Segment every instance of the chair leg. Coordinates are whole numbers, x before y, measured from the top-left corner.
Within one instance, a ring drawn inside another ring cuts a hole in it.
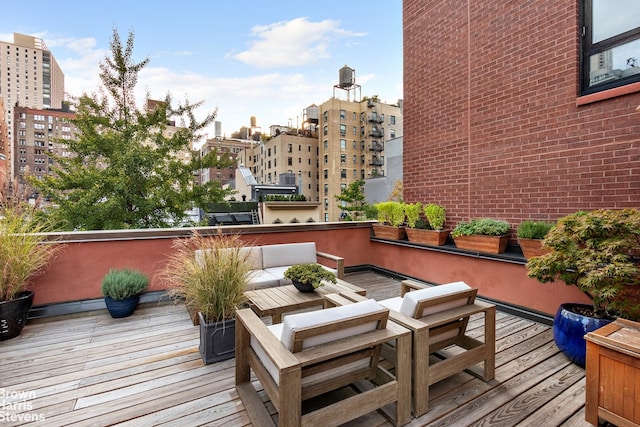
[[[485,341],[486,355],[484,363],[484,375],[483,380],[488,381],[495,379],[495,360],[496,322],[496,313],[495,306],[488,308],[485,312],[485,335],[484,339]]]
[[[426,329],[421,331],[413,331],[413,365],[414,371],[413,375],[412,396],[414,417],[419,417],[423,415],[428,411],[429,389],[429,351],[426,350],[429,348],[429,331]]]

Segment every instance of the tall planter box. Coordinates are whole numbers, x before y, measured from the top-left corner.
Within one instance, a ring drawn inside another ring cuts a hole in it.
[[[454,238],[454,240],[456,247],[462,249],[495,254],[499,254],[505,252],[508,243],[509,235],[499,236],[475,235],[470,235],[468,236],[459,236]]]
[[[228,320],[212,323],[207,323],[201,313],[198,313],[199,318],[200,336],[200,344],[199,349],[202,359],[205,364],[210,364],[235,357],[235,319]]]
[[[620,426],[640,426],[640,394],[638,390],[640,383],[640,323],[629,321],[622,318],[594,331],[585,335],[587,343],[586,370],[586,387],[585,420],[592,424],[598,425],[599,418]]]

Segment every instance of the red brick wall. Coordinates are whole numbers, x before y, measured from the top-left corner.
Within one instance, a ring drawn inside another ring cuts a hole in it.
[[[640,93],[634,93],[580,106],[576,106],[579,90],[579,24],[578,1],[501,2],[482,0],[443,0],[439,1],[403,0],[404,38],[404,196],[406,201],[436,202],[448,209],[448,226],[475,217],[485,216],[507,220],[514,229],[524,219],[555,219],[579,209],[640,207],[640,114],[634,110],[640,103]]]

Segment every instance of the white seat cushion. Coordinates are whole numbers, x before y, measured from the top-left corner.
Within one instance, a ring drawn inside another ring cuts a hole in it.
[[[252,270],[249,274],[249,289],[259,289],[263,288],[279,286],[280,281],[279,277],[275,276],[267,271],[263,270]]]
[[[435,286],[406,293],[402,299],[402,302],[398,311],[406,316],[413,317],[417,306],[418,302],[428,299],[445,296],[454,293],[472,289],[464,282],[454,282],[451,283]],[[467,303],[467,298],[461,298],[456,300],[426,308],[423,312],[420,317],[446,310],[455,307],[463,305]]]

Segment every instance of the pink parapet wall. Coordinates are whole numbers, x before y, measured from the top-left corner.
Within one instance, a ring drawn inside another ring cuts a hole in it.
[[[440,252],[429,251],[408,247],[372,242],[372,264],[427,281],[440,284],[457,281],[464,281],[471,286],[477,288],[480,296],[531,309],[554,316],[560,304],[567,302],[592,303],[587,297],[575,287],[568,286],[563,283],[542,284],[528,277],[526,267],[520,264]]]

